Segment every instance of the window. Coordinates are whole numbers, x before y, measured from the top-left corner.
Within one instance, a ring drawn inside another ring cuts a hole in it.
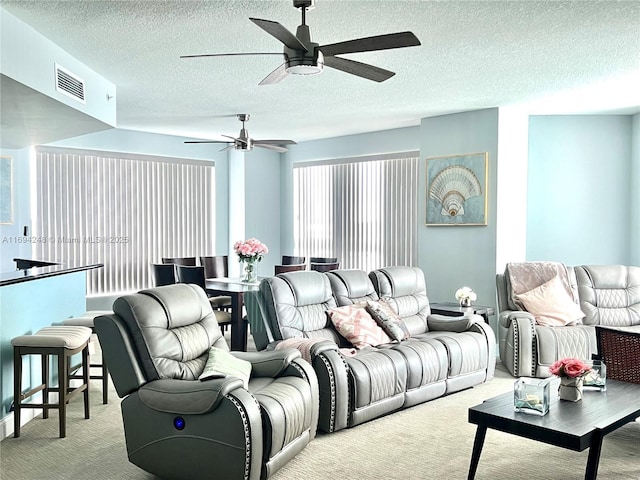
[[[161,257],[205,255],[215,251],[215,170],[212,163],[156,157],[127,155],[116,153],[78,151],[39,147],[36,151],[35,164],[32,170],[32,198],[33,236],[44,240],[32,244],[34,258],[81,265],[104,263],[104,268],[87,271],[87,295],[111,294],[135,291],[154,285],[149,264],[160,262]]]
[[[387,265],[417,265],[417,225],[418,155],[413,153],[361,158],[363,159],[294,165],[294,234],[295,254],[306,256],[338,256],[342,268],[355,268],[369,271]]]

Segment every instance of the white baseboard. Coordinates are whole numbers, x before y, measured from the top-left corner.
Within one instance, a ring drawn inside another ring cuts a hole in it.
[[[10,412],[9,414],[0,420],[0,440],[3,440],[8,437],[13,435],[14,431],[14,413]],[[21,427],[25,425],[38,416],[42,414],[42,409],[24,408],[21,412]],[[34,403],[42,403],[42,393],[38,393],[29,399]],[[56,403],[58,394],[55,392],[50,393],[50,403]]]

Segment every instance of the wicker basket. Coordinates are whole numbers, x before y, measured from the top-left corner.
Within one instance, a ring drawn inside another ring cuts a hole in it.
[[[607,378],[640,384],[640,332],[632,332],[610,328],[596,326],[596,332],[598,348],[598,356],[605,364],[607,368]]]

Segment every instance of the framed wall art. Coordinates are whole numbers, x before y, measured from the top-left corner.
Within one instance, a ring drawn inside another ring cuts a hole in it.
[[[426,226],[483,225],[487,225],[487,210],[488,152],[426,158]]]
[[[0,156],[0,224],[13,224],[13,172],[12,157]]]

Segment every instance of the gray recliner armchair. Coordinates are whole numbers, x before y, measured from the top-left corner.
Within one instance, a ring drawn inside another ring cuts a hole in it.
[[[221,478],[228,479],[266,479],[303,449],[315,436],[318,417],[318,380],[311,366],[293,349],[264,352],[233,352],[233,356],[251,362],[251,374],[246,387],[242,379],[232,376],[199,380],[213,347],[228,354],[229,350],[204,291],[195,285],[178,284],[146,290],[117,299],[113,305],[114,314],[97,318],[95,324],[105,358],[118,394],[123,399],[121,405],[128,456],[131,462],[160,478],[175,479]]]

